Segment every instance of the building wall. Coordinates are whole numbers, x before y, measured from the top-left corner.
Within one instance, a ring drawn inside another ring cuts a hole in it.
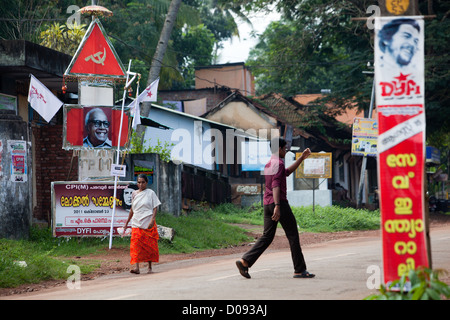
[[[195,165],[208,170],[215,170],[213,158],[206,149],[211,146],[211,135],[212,133],[210,124],[200,118],[190,116],[186,114],[161,107],[152,107],[150,114],[151,119],[171,128],[170,130],[165,130],[149,127],[146,128],[144,139],[146,140],[145,148],[152,146],[154,147],[158,145],[158,138],[164,147],[165,142],[169,143],[169,149],[174,150],[175,160],[185,163]]]
[[[197,100],[201,99],[206,98],[206,111],[209,111],[222,101],[231,93],[230,90],[222,88],[211,88],[212,86],[206,89],[196,90],[189,90],[163,91],[158,91],[158,99],[162,101],[188,101]]]
[[[232,101],[220,110],[211,114],[207,116],[207,119],[232,126],[241,129],[245,131],[249,129],[253,129],[257,132],[261,129],[265,129],[269,130],[274,128],[276,121],[272,119],[273,124],[269,123],[267,120],[262,117],[252,109],[248,107],[246,103],[239,101]]]
[[[33,208],[33,219],[40,221],[46,221],[50,222],[51,214],[51,182],[56,181],[78,181],[78,156],[72,159],[73,151],[67,151],[62,149],[62,134],[63,130],[62,125],[48,125],[46,126],[37,126],[33,127],[34,145],[35,173],[35,180]]]
[[[196,89],[208,88],[216,86],[225,86],[230,88],[239,90],[245,96],[255,96],[255,89],[254,78],[249,69],[245,65],[244,63],[238,63],[236,64],[232,64],[218,65],[201,68],[197,68],[195,72],[196,78]]]
[[[28,237],[28,233],[32,218],[31,213],[31,201],[30,190],[32,167],[31,147],[27,123],[18,116],[15,115],[13,111],[6,111],[0,110],[0,238],[20,239]],[[25,150],[20,150],[15,154],[7,141],[18,141],[24,141]],[[17,175],[13,175],[13,168],[19,168],[23,158],[24,172]]]

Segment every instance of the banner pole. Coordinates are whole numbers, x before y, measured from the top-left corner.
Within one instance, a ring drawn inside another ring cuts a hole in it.
[[[123,115],[126,96],[127,89],[129,78],[131,66],[131,60],[130,58],[127,74],[123,97],[122,102],[121,116],[119,133],[118,137],[117,150],[116,164],[119,164],[120,156],[120,144],[123,122]],[[116,174],[115,179],[114,188],[113,203],[113,207],[111,221],[110,230],[109,249],[113,248],[112,247],[113,228],[115,213],[116,205],[117,185],[118,177]]]

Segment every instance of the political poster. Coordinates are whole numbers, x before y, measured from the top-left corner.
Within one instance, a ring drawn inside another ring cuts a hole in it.
[[[120,120],[122,113],[120,108],[115,108],[102,106],[94,107],[89,107],[78,105],[64,105],[63,148],[67,150],[76,149],[106,149],[117,148],[117,144],[120,130]],[[131,119],[128,114],[128,112],[124,112],[122,130],[120,141],[120,147],[125,148],[128,142],[129,126]]]
[[[367,156],[376,157],[377,155],[378,122],[378,119],[362,118],[355,118],[353,124],[352,143],[352,147],[351,154],[358,156]]]
[[[376,102],[378,113],[378,129],[379,133],[377,146],[378,152],[379,191],[383,248],[384,282],[388,285],[413,269],[429,266],[426,237],[424,184],[425,146],[424,67],[424,23],[422,17],[377,17],[375,21],[375,64]]]
[[[27,182],[28,169],[27,164],[27,145],[26,141],[18,140],[7,140],[8,150],[11,156],[10,178],[12,182]]]
[[[136,186],[136,182],[126,182],[122,181],[118,182],[116,197],[114,200],[114,182],[110,182],[52,182],[51,188],[52,192],[52,220],[53,234],[55,237],[68,236],[105,236],[109,235],[110,231],[113,207],[115,200],[116,204],[114,218],[113,235],[118,235],[117,228],[124,226],[127,220],[131,206],[131,195],[134,190],[132,186]]]

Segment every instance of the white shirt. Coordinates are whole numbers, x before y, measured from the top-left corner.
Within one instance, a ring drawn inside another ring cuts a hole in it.
[[[132,197],[132,204],[133,216],[131,222],[131,227],[136,228],[147,229],[149,226],[151,218],[153,214],[153,209],[161,204],[157,196],[154,191],[150,189],[147,189],[143,191],[138,190],[133,192]]]

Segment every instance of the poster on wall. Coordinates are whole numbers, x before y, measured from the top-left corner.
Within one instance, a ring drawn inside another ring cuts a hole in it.
[[[14,96],[4,94],[0,93],[0,110],[7,110],[14,111],[17,115],[17,98]]]
[[[64,236],[107,236],[110,232],[111,222],[114,200],[114,182],[52,182],[51,188],[52,194],[52,220],[53,236],[57,237]],[[131,206],[131,195],[137,183],[133,182],[120,181],[117,186],[115,215],[114,216],[113,235],[118,235],[117,230],[118,227],[123,227],[128,217]]]
[[[352,134],[352,150],[350,154],[360,156],[369,156],[376,157],[377,155],[378,122],[378,119],[362,118],[355,118],[354,120]]]
[[[64,105],[64,109],[63,148],[67,150],[88,148],[99,149],[106,149],[117,148],[117,144],[120,128],[121,109],[109,107],[87,107],[79,105]],[[128,141],[130,119],[128,112],[124,112],[120,145],[124,149]]]
[[[422,17],[380,17],[375,19],[375,64],[376,98],[379,132],[377,147],[378,151],[378,169],[383,249],[384,283],[388,285],[413,269],[421,266],[428,267],[428,262],[425,219],[424,174],[425,143],[424,74],[424,23]]]
[[[8,151],[11,156],[10,178],[12,182],[27,182],[27,149],[26,151],[27,146],[26,141],[18,140],[7,140],[8,147]]]

